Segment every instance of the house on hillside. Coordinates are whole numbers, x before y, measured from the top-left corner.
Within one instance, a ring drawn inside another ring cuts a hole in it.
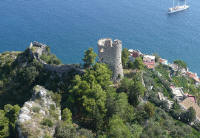
[[[188,70],[188,68],[186,69],[187,68],[182,68],[181,70],[180,68],[180,73],[185,76],[187,74]]]
[[[179,103],[182,108],[186,110],[190,108],[191,107],[193,107],[196,112],[196,117],[199,122],[200,120],[200,108],[197,103],[196,103],[189,97],[183,100],[183,101]]]
[[[178,71],[178,65],[174,64],[169,64],[169,68],[170,66],[171,68],[174,72]]]
[[[159,63],[160,63],[164,65],[169,65],[168,60],[160,58],[159,59]]]
[[[144,55],[143,57],[143,61],[147,68],[152,69],[156,68],[155,67],[155,56],[149,55]]]
[[[130,54],[130,58],[132,61],[136,60],[134,59],[143,55],[139,50],[128,49],[130,50],[128,50]]]
[[[196,83],[197,84],[199,84],[200,82],[200,80],[197,74],[198,73],[194,73],[187,71],[186,74],[189,78],[193,79]]]
[[[173,86],[170,86],[171,89],[174,96],[174,99],[178,101],[179,102],[183,100],[185,95],[184,94],[184,93],[181,87],[176,87],[172,85]]]

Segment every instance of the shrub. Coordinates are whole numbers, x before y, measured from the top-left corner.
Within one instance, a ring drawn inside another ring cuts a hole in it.
[[[62,120],[66,123],[71,123],[72,121],[72,115],[71,111],[67,108],[65,108],[62,112]]]
[[[129,59],[129,56],[130,54],[127,48],[124,48],[122,51],[122,64],[123,68],[127,68]]]
[[[36,106],[35,105],[32,109],[33,112],[38,113],[39,113],[40,109],[40,107]]]
[[[56,108],[54,104],[50,104],[50,108],[51,110],[55,110]]]
[[[85,138],[83,137],[88,138],[94,138],[94,133],[93,135],[92,131],[82,128],[78,130],[79,137],[83,138],[81,137]]]
[[[49,110],[50,115],[57,120],[59,117],[59,115],[56,110]]]
[[[130,69],[134,69],[134,65],[133,61],[129,60],[127,64],[128,64],[128,68]]]
[[[60,122],[56,128],[55,131],[54,137],[59,138],[94,138],[95,136],[92,132],[92,131],[86,129],[75,127],[71,124],[66,124],[62,122]]]
[[[177,64],[179,67],[187,69],[185,68],[187,68],[187,64],[183,61],[181,60],[176,60],[175,59],[174,64]]]
[[[193,125],[195,129],[197,129],[200,133],[200,123],[198,122],[194,122],[194,125]]]
[[[3,81],[0,80],[0,88],[3,88],[4,84]]]
[[[141,57],[137,57],[135,60],[134,64],[135,68],[139,70],[143,70],[144,69],[144,65],[143,61]]]
[[[90,48],[84,52],[84,58],[82,59],[84,62],[84,68],[90,68],[95,62],[97,54],[93,51],[93,48]]]
[[[47,134],[43,137],[46,138],[53,138]]]
[[[5,116],[5,112],[2,110],[0,110],[0,138],[8,137],[9,135],[9,121]]]
[[[143,133],[141,134],[141,138],[166,138],[167,136],[165,134],[165,130],[164,130],[157,124],[153,122],[150,122],[144,129]]]
[[[57,106],[59,106],[61,101],[61,95],[57,93],[52,93],[52,98],[54,102],[55,102]]]
[[[148,102],[144,105],[144,109],[146,113],[147,111],[148,116],[151,117],[153,116],[155,112],[155,108],[154,105],[149,102]]]
[[[127,138],[131,138],[131,133],[128,127],[128,126],[125,125],[122,119],[118,116],[114,115],[109,121],[108,130],[107,134],[109,138],[120,138],[124,137]]]
[[[119,92],[123,92],[128,93],[130,90],[131,85],[133,85],[133,81],[128,79],[128,77],[127,79],[126,77],[122,79],[120,83],[121,83],[120,86],[117,91]]]
[[[54,137],[59,138],[76,138],[77,134],[76,133],[76,129],[70,124],[64,125],[63,123],[59,123],[55,130],[55,132]]]
[[[127,124],[129,128],[130,132],[131,130],[132,136],[134,138],[140,138],[141,133],[142,135],[143,127],[141,125],[137,124],[133,123],[135,124],[128,125],[130,124]]]
[[[195,111],[191,106],[187,111],[182,113],[181,116],[181,120],[186,123],[190,123],[194,121],[196,118],[196,112]]]
[[[61,64],[61,61],[53,54],[43,54],[40,58],[46,62],[48,64],[53,64],[57,65]]]
[[[45,126],[52,127],[53,125],[53,123],[50,119],[44,118],[42,122],[40,123]]]

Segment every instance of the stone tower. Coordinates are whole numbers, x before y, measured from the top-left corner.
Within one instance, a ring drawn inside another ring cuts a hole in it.
[[[114,81],[116,81],[120,80],[123,76],[123,72],[121,56],[122,50],[122,42],[120,40],[116,40],[112,41],[112,39],[106,38],[102,39],[101,38],[98,42],[98,50],[99,62],[105,63],[109,65],[110,68],[113,72],[113,77],[112,77]]]

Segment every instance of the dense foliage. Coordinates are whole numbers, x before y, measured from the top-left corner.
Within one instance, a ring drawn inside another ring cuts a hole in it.
[[[144,66],[143,61],[141,57],[137,57],[135,60],[134,65],[135,68],[139,70],[145,69],[144,68]]]
[[[97,56],[95,52],[94,53],[93,48],[89,48],[89,49],[85,51],[83,60],[84,62],[84,67],[87,68],[91,67],[95,62],[96,56]]]
[[[176,60],[173,62],[179,66],[179,67],[184,68],[186,69],[187,67],[187,65],[184,61],[180,60]]]
[[[13,137],[17,137],[16,128],[16,123],[20,108],[18,105],[15,105],[13,106],[9,104],[8,104],[4,106],[4,110],[0,110],[0,138],[11,137],[11,138]]]
[[[125,76],[121,81],[114,84],[111,80],[112,72],[106,64],[95,62],[96,55],[92,48],[86,51],[83,59],[85,68],[83,73],[78,73],[73,70],[67,73],[59,74],[45,70],[41,64],[31,56],[29,49],[21,53],[4,53],[0,55],[0,138],[9,137],[16,138],[16,121],[21,105],[30,99],[32,92],[32,88],[36,85],[41,85],[55,93],[51,96],[56,102],[57,106],[61,106],[62,114],[62,119],[56,126],[54,137],[59,138],[84,138],[82,137],[92,138],[96,137],[103,138],[151,138],[156,137],[171,138],[184,137],[200,137],[200,132],[197,131],[200,125],[196,123],[193,129],[190,125],[196,118],[195,110],[191,108],[184,112],[175,101],[171,111],[166,107],[166,103],[158,99],[158,91],[170,100],[173,100],[173,96],[171,93],[170,84],[174,84],[175,86],[184,87],[184,90],[188,89],[198,97],[199,87],[195,85],[193,81],[185,77],[179,76],[174,76],[170,68],[164,65],[159,65],[153,70],[148,70],[144,65],[141,57],[136,58],[135,61],[131,61],[126,48],[122,53],[122,62],[125,69]],[[50,64],[60,64],[56,58],[49,53],[41,56],[43,60]],[[52,121],[45,117],[40,125],[47,126],[53,126]],[[34,113],[40,111],[34,106]]]
[[[122,52],[122,64],[123,68],[127,68],[128,67],[129,59],[130,54],[127,48],[124,48]]]

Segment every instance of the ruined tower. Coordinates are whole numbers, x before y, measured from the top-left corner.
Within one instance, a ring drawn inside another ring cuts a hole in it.
[[[98,42],[98,50],[99,62],[105,63],[109,65],[110,69],[113,71],[113,75],[112,77],[114,81],[120,80],[123,76],[123,72],[121,56],[122,50],[122,42],[120,40],[116,40],[112,41],[112,39],[106,38],[102,39],[101,38]]]

